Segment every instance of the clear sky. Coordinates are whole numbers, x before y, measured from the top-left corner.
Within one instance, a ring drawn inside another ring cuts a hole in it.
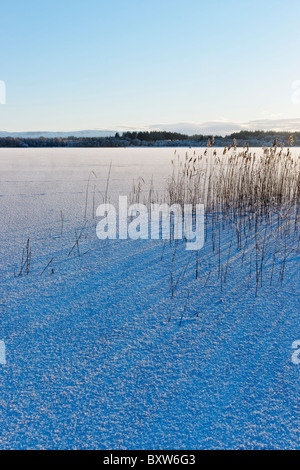
[[[0,79],[6,83],[6,105],[0,105],[0,130],[12,131],[43,130],[117,129],[122,125],[143,126],[160,123],[199,122],[217,120],[240,122],[272,118],[296,118],[300,116],[300,105],[292,102],[292,83],[300,78],[300,0],[206,0],[50,0],[10,0],[0,4],[0,42],[1,46]]]

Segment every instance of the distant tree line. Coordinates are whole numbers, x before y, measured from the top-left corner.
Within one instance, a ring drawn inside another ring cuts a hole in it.
[[[72,136],[66,137],[55,137],[51,138],[45,137],[33,138],[11,137],[0,137],[0,147],[19,147],[23,148],[30,147],[133,147],[143,146],[147,147],[190,146],[206,146],[209,139],[212,140],[213,135],[194,135],[190,136],[176,132],[160,131],[138,131],[134,132],[117,133],[112,137],[76,137]],[[225,137],[218,136],[214,136],[214,146],[218,147],[227,146],[235,139],[238,146],[248,145],[252,146],[273,145],[275,141],[277,145],[288,145],[290,137],[293,136],[294,145],[300,145],[300,132],[296,132],[292,133],[288,132],[264,131],[245,131],[235,132]]]
[[[175,140],[181,141],[183,140],[187,140],[190,138],[188,135],[174,132],[162,131],[141,131],[137,132],[125,132],[122,134],[122,138],[132,140],[136,139],[147,142],[152,142],[166,140],[174,141]]]

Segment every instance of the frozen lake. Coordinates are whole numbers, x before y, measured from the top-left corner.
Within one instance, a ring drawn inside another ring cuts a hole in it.
[[[166,179],[171,171],[171,160],[174,155],[174,149],[0,149],[0,185],[1,227],[0,231],[3,242],[2,247],[7,251],[14,251],[16,246],[29,237],[33,238],[44,237],[60,224],[60,214],[63,210],[65,221],[65,227],[72,226],[82,220],[85,208],[86,190],[89,177],[91,178],[89,200],[89,217],[92,209],[91,198],[95,189],[95,205],[102,203],[106,187],[110,164],[112,164],[108,190],[111,200],[121,195],[128,195],[132,188],[133,179],[138,179],[141,175],[149,186],[153,176],[157,188],[164,188]],[[181,149],[180,154],[185,154],[186,149]]]
[[[89,149],[85,148],[55,149],[38,149],[0,149],[0,199],[2,219],[1,234],[4,240],[10,240],[12,232],[15,237],[32,235],[37,228],[47,230],[59,222],[60,212],[64,211],[66,223],[80,220],[85,208],[85,195],[88,180],[90,176],[90,199],[92,191],[96,191],[95,203],[102,203],[110,165],[112,163],[108,192],[112,201],[119,195],[128,195],[132,188],[133,179],[144,178],[145,182],[145,188],[149,188],[153,177],[155,190],[162,191],[165,187],[166,181],[172,170],[171,162],[175,155],[175,148],[153,148]],[[204,154],[205,148],[178,148],[176,152],[176,157],[184,158],[186,153],[190,156]],[[300,149],[291,150],[295,156],[300,155]],[[261,154],[261,150],[256,148],[249,150]],[[217,152],[222,158],[223,149],[219,148]]]
[[[232,242],[236,230],[219,229],[219,255],[215,249],[215,233],[210,232],[198,260],[180,245],[176,248],[160,240],[116,241],[102,242],[96,238],[92,196],[95,192],[95,206],[103,201],[110,164],[112,164],[108,192],[112,201],[119,195],[130,194],[133,179],[143,177],[148,188],[153,177],[156,190],[162,190],[170,173],[174,149],[0,149],[1,264],[0,309],[0,449],[297,449],[300,441],[299,418],[300,366],[292,362],[293,344],[300,339],[299,312],[299,252],[292,248],[285,263],[285,278],[281,281],[282,262],[287,250],[270,237],[268,248],[276,247],[276,257],[271,250],[265,254],[263,283],[255,296],[254,256],[256,240],[252,233],[245,233],[241,249]],[[29,238],[30,270],[18,274]],[[90,225],[82,228],[88,179],[90,178],[87,213]],[[184,158],[186,152],[198,155],[206,149],[180,149],[175,152]],[[283,240],[295,243],[297,232],[294,225]],[[220,284],[220,264],[228,273],[226,285]],[[64,226],[61,234],[61,211],[64,215]],[[176,293],[170,295],[171,280]],[[298,157],[300,149],[292,149]],[[223,149],[217,149],[221,159]]]

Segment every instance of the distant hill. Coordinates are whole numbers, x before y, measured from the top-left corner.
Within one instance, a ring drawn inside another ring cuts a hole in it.
[[[264,131],[270,133],[276,132],[286,134],[287,132],[294,133],[300,133],[300,118],[292,119],[264,119],[240,123],[227,121],[211,121],[199,123],[195,122],[163,123],[149,125],[139,127],[122,125],[115,129],[93,129],[74,131],[36,131],[18,132],[0,131],[0,137],[31,138],[38,138],[42,137],[49,138],[66,138],[70,137],[83,138],[91,138],[114,137],[116,133],[124,134],[128,132],[132,133],[147,132],[166,132],[191,136],[198,135],[215,135],[225,137],[240,132]]]
[[[75,137],[79,138],[88,137],[110,137],[115,135],[116,131],[114,130],[99,130],[94,130],[70,131],[59,132],[43,131],[17,132],[12,132],[0,131],[0,137],[4,138],[8,137],[21,138],[35,138],[37,139],[41,137],[50,138],[62,138]]]

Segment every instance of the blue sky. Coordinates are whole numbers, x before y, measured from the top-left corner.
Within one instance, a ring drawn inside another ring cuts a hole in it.
[[[300,0],[245,1],[153,0],[149,1],[125,0],[54,0],[50,1],[28,0],[13,0],[1,3],[0,30],[1,58],[0,65],[0,79],[6,83],[7,95],[6,105],[0,105],[0,131],[46,130],[115,129],[121,126],[145,126],[164,123],[220,121],[245,122],[252,120],[298,118],[300,114],[300,105],[292,102],[292,83],[300,78],[299,52],[300,48]]]

